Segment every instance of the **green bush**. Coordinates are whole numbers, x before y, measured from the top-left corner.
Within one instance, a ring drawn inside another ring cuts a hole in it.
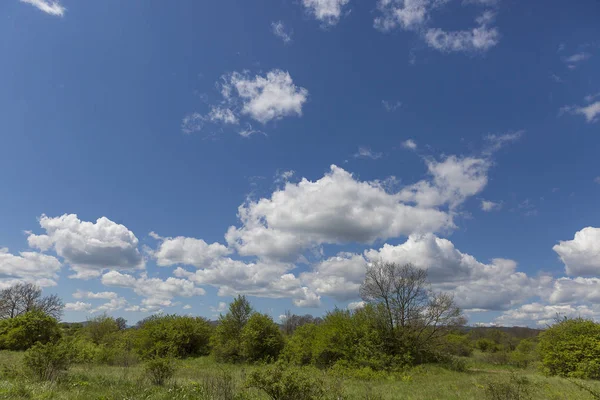
[[[13,318],[0,321],[0,349],[11,350],[26,350],[32,347],[36,343],[47,343],[57,341],[61,336],[61,330],[58,321],[54,318],[40,311],[32,311]]]
[[[241,355],[245,360],[250,362],[263,361],[272,361],[276,360],[284,345],[284,339],[278,325],[274,323],[271,317],[267,315],[258,313],[252,314],[243,328],[240,337],[240,351]]]
[[[487,383],[485,387],[486,398],[490,400],[527,400],[532,398],[532,385],[528,378],[519,376],[513,372],[509,378],[496,380]]]
[[[229,312],[225,315],[221,315],[217,326],[211,338],[212,352],[216,359],[223,362],[238,362],[243,361],[243,357],[241,347],[241,337],[243,329],[253,312],[252,308],[245,296],[238,296],[229,306]]]
[[[444,352],[457,356],[467,357],[472,355],[473,351],[472,345],[467,335],[455,334],[450,334],[445,337],[443,342]]]
[[[88,320],[82,331],[94,344],[99,345],[106,344],[110,345],[116,339],[116,334],[120,329],[116,319],[105,314],[103,314]]]
[[[307,365],[312,362],[313,350],[314,344],[318,330],[318,326],[312,323],[309,323],[296,328],[292,335],[288,339],[281,354],[281,358],[294,365]]]
[[[540,334],[538,349],[541,359],[544,372],[548,374],[581,378],[600,379],[600,334],[600,324],[580,318],[575,319],[567,319],[559,322]]]
[[[245,383],[247,387],[259,389],[263,391],[273,400],[313,400],[329,398],[338,398],[339,395],[326,386],[325,382],[318,371],[308,367],[294,367],[286,366],[280,362],[276,364],[252,371],[248,377]]]
[[[137,337],[135,345],[138,352],[142,358],[163,357],[174,357],[181,358],[191,356],[199,356],[209,354],[209,345],[212,328],[206,319],[198,317],[171,315],[156,315],[148,318],[140,322],[136,334]],[[127,338],[127,334],[122,337]],[[124,347],[123,342],[120,347]]]
[[[498,351],[498,347],[496,343],[492,340],[487,338],[481,338],[476,341],[475,346],[477,349],[485,353],[490,352],[494,352]]]
[[[526,368],[532,363],[538,360],[537,345],[533,340],[529,339],[523,339],[517,346],[514,352],[510,353],[510,360],[512,364],[522,368]]]
[[[69,369],[72,361],[72,351],[67,342],[61,341],[53,343],[51,342],[44,344],[38,343],[26,351],[23,360],[25,371],[37,379],[48,381],[53,381]]]
[[[162,386],[172,379],[175,374],[175,366],[172,360],[168,358],[156,358],[149,360],[145,363],[144,368],[147,376],[154,385]]]

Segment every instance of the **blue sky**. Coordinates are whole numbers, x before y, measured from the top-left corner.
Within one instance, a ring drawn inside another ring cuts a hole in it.
[[[277,318],[286,310],[321,315],[333,307],[360,307],[358,289],[366,263],[379,259],[412,263],[428,269],[433,288],[452,292],[473,323],[540,326],[557,313],[598,318],[600,294],[600,167],[597,154],[600,147],[600,5],[592,0],[566,5],[562,1],[470,0],[242,0],[161,2],[8,0],[0,4],[0,130],[2,138],[0,149],[0,287],[27,280],[43,286],[46,293],[58,293],[67,304],[64,320],[77,321],[103,311],[134,321],[156,312],[187,313],[214,318],[236,293],[249,295],[256,308]]]

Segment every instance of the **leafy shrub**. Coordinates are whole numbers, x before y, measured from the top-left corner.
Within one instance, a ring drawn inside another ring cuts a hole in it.
[[[466,372],[468,369],[468,364],[466,359],[464,358],[459,357],[455,356],[449,356],[451,357],[447,357],[447,359],[442,362],[442,366],[447,369],[458,372]]]
[[[451,354],[457,356],[467,357],[471,355],[473,351],[472,345],[467,335],[455,334],[448,334],[444,339],[443,345],[445,353]]]
[[[475,346],[477,349],[485,353],[490,352],[495,352],[499,349],[498,348],[497,344],[492,340],[487,338],[481,338],[476,341]]]
[[[242,330],[240,338],[241,339],[240,348],[242,357],[247,361],[253,362],[260,361],[274,361],[278,356],[284,345],[284,340],[279,328],[268,315],[257,313],[253,313]]]
[[[48,343],[58,340],[61,336],[60,325],[56,319],[40,311],[31,311],[13,318],[0,321],[0,349],[13,350],[26,350],[30,348],[37,342],[44,343]]]
[[[526,368],[532,363],[538,360],[538,356],[536,347],[536,343],[530,339],[523,339],[517,346],[515,351],[510,354],[510,361],[512,364],[522,368]]]
[[[540,334],[538,349],[542,362],[544,372],[550,375],[571,376],[569,377],[600,379],[600,365],[597,360],[600,360],[600,324],[580,318],[575,319],[566,319],[559,322]]]
[[[489,382],[485,387],[486,398],[490,400],[527,400],[532,398],[532,386],[530,381],[526,378],[513,373],[508,379],[497,380]]]
[[[144,367],[146,374],[152,383],[159,386],[163,385],[173,378],[175,373],[175,366],[172,360],[168,358],[156,358],[150,360],[146,362]]]
[[[82,330],[87,337],[96,345],[107,344],[112,344],[116,337],[114,334],[120,330],[118,323],[113,317],[103,314],[88,320],[86,325]]]
[[[287,341],[281,355],[281,358],[294,365],[307,365],[311,363],[313,354],[312,351],[318,328],[313,322],[297,327]]]
[[[225,315],[221,315],[217,326],[211,339],[211,342],[213,354],[218,361],[229,362],[238,362],[243,360],[243,357],[240,344],[242,331],[254,311],[245,296],[238,296],[229,306],[229,312]]]
[[[50,381],[54,381],[62,374],[68,370],[72,361],[72,351],[67,342],[62,341],[54,343],[51,342],[46,344],[38,343],[26,351],[23,360],[25,370],[34,377],[41,380]]]
[[[251,372],[246,381],[246,387],[255,388],[262,390],[273,400],[309,400],[324,399],[327,394],[335,398],[333,393],[329,393],[324,381],[318,372],[309,367],[290,367],[279,363],[266,367]]]

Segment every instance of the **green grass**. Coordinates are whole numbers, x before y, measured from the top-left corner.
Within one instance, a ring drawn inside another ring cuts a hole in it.
[[[243,399],[268,399],[262,392],[242,388],[247,373],[258,366],[219,364],[207,357],[178,361],[176,377],[172,383],[163,387],[152,386],[145,378],[142,364],[127,368],[113,366],[91,365],[77,365],[71,368],[67,375],[56,383],[38,382],[28,379],[19,369],[22,353],[0,352],[0,399],[84,399],[88,400],[105,399],[123,400],[128,399],[205,399],[226,400],[226,397],[215,397],[215,386],[228,385],[235,393],[243,393]],[[565,379],[556,377],[545,377],[533,369],[519,370],[486,363],[479,357],[469,359],[471,370],[464,372],[450,371],[436,365],[420,366],[402,373],[390,374],[373,374],[363,373],[337,374],[321,372],[330,383],[341,386],[347,399],[375,399],[379,400],[398,399],[424,400],[435,399],[486,399],[485,386],[489,381],[509,378],[512,370],[521,375],[527,376],[532,383],[533,399],[547,400],[570,399],[593,399],[592,396]],[[584,381],[585,385],[600,392],[600,382]],[[231,376],[231,381],[223,381],[223,376]]]

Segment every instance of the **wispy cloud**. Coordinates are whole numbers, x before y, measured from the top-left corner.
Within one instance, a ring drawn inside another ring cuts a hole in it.
[[[590,95],[585,97],[585,101],[590,104],[584,105],[570,105],[561,107],[559,111],[559,115],[562,115],[566,113],[571,114],[575,114],[583,115],[588,123],[592,123],[597,122],[600,115],[600,101],[591,102],[600,94]]]
[[[481,200],[481,209],[486,212],[496,211],[501,209],[502,205],[503,204],[487,200]]]
[[[494,153],[499,150],[506,145],[514,142],[520,139],[524,133],[523,129],[518,131],[505,133],[506,134],[490,134],[484,137],[486,143],[486,147],[483,152],[484,155],[490,155]]]
[[[415,150],[417,149],[417,145],[415,141],[411,139],[406,139],[402,144],[403,147],[410,150]]]
[[[354,155],[355,158],[369,158],[375,160],[380,158],[384,155],[382,153],[374,152],[368,147],[362,146],[360,146],[358,150]]]
[[[308,12],[325,25],[333,26],[339,22],[344,7],[348,4],[350,0],[302,0],[302,4]]]
[[[579,52],[565,58],[564,60],[567,64],[570,69],[573,69],[577,67],[577,64],[579,64],[587,60],[591,57],[591,54],[586,52]]]
[[[397,110],[402,107],[402,102],[398,101],[392,102],[386,100],[382,100],[382,105],[386,111],[391,112],[393,112]]]
[[[286,44],[290,43],[292,40],[292,31],[286,32],[286,29],[284,24],[281,20],[276,22],[272,22],[271,26],[273,34],[281,39]]]
[[[50,15],[58,16],[62,17],[67,9],[57,1],[43,0],[19,0],[24,3],[30,4],[42,11]]]

